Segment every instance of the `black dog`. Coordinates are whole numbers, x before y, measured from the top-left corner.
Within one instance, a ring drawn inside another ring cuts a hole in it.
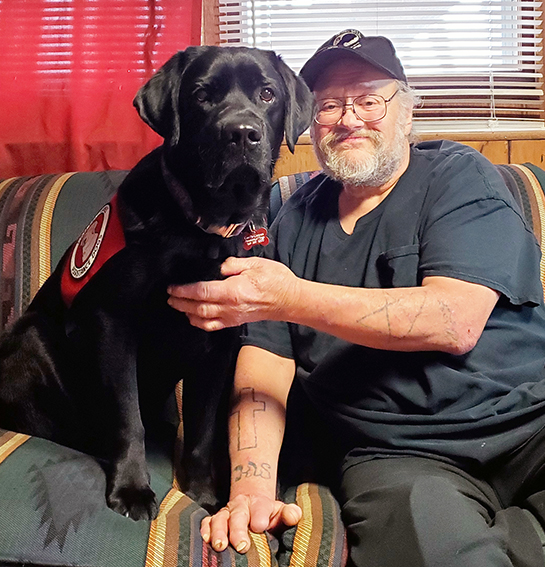
[[[64,258],[23,315],[0,340],[0,426],[45,438],[95,454],[108,461],[107,502],[111,508],[134,519],[154,519],[158,510],[145,462],[144,425],[153,424],[177,382],[183,378],[184,448],[185,491],[209,509],[217,505],[214,484],[213,456],[218,450],[215,430],[226,430],[226,405],[238,335],[236,328],[208,334],[190,326],[185,316],[167,306],[167,285],[219,278],[221,261],[258,242],[268,203],[271,175],[284,134],[290,150],[310,122],[312,101],[306,85],[272,52],[243,48],[193,47],[172,57],[136,95],[135,104],[143,120],[164,138],[164,144],[144,158],[126,177],[113,201],[104,207]]]

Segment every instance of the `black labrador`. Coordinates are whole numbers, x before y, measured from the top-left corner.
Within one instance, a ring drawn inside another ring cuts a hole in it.
[[[225,431],[228,394],[239,333],[236,328],[206,333],[189,325],[187,318],[167,305],[167,285],[219,278],[221,261],[265,240],[263,225],[269,201],[271,175],[284,134],[290,150],[311,121],[312,96],[303,81],[273,52],[240,47],[230,48],[200,46],[177,53],[139,90],[134,102],[143,120],[165,139],[163,145],[143,158],[124,180],[112,202],[104,207],[61,261],[22,316],[0,340],[0,426],[84,450],[110,463],[107,468],[107,503],[113,510],[135,519],[153,519],[159,511],[145,462],[144,432],[155,423],[177,382],[183,377],[184,491],[210,510],[218,504],[214,478],[214,457],[228,445],[218,432]]]

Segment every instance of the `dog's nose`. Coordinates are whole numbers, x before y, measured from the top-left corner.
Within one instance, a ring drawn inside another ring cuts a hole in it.
[[[228,142],[237,145],[237,146],[250,147],[256,146],[261,140],[262,134],[259,128],[248,124],[240,123],[236,123],[225,126],[224,133]]]

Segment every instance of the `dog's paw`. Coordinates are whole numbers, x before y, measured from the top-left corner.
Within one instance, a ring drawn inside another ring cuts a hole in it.
[[[107,499],[108,506],[113,510],[126,517],[136,520],[152,520],[156,518],[158,514],[159,508],[155,494],[152,489],[148,486],[140,488],[133,486],[123,486],[116,489],[112,490]]]

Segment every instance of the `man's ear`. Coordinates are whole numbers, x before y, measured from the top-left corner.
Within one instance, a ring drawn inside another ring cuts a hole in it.
[[[134,98],[133,103],[142,119],[156,132],[164,138],[176,143],[180,140],[180,120],[178,102],[182,77],[186,65],[187,57],[186,52],[180,51],[173,56],[152,76],[150,80],[141,87]]]
[[[311,122],[313,105],[313,96],[303,79],[295,74],[292,69],[276,54],[276,67],[285,84],[287,96],[286,101],[284,127],[287,146],[293,154],[295,145],[300,135],[307,129]]]

